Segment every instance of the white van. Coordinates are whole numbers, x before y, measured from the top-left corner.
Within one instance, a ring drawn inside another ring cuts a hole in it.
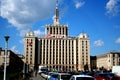
[[[44,66],[39,66],[38,73],[47,72],[48,70],[48,68]]]
[[[120,66],[113,66],[112,69],[112,73],[114,73],[119,76],[120,76]]]

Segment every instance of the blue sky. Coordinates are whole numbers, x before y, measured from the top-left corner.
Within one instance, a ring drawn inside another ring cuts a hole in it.
[[[90,39],[91,55],[97,55],[105,53],[111,51],[120,51],[120,0],[96,0],[98,1],[92,0],[58,0],[59,2],[59,13],[60,23],[63,24],[67,24],[69,28],[69,35],[72,36],[76,36],[76,37],[81,33],[86,33],[88,34]],[[4,37],[5,35],[9,35],[10,36],[8,48],[12,50],[16,53],[24,54],[24,46],[23,42],[25,33],[29,31],[34,31],[37,37],[38,36],[44,36],[45,31],[45,27],[43,27],[47,24],[52,24],[53,22],[53,18],[55,10],[55,6],[56,0],[1,0],[1,4],[0,29],[0,48],[1,46],[4,50],[5,48],[5,41]]]

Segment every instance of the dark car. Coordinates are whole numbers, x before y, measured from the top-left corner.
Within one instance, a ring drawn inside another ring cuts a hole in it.
[[[59,73],[59,75],[58,80],[69,80],[72,75],[68,73]]]
[[[111,78],[116,74],[110,73],[99,73],[94,76],[96,79],[97,80],[111,80]]]
[[[51,77],[47,80],[58,80],[59,75],[56,73],[53,73],[49,76]]]
[[[111,80],[120,80],[120,76],[113,76]]]

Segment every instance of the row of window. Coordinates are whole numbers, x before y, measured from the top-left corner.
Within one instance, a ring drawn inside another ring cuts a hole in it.
[[[120,54],[112,54],[112,57],[120,57]]]
[[[30,63],[29,62],[28,57],[26,57],[26,62],[27,64],[32,64],[32,57],[30,57]]]
[[[46,39],[48,40],[43,39],[42,41],[41,39],[41,43],[44,45],[47,44],[51,45],[49,44],[53,45],[57,44],[56,45],[58,44],[59,45],[66,45],[64,44],[68,45],[66,44],[73,45],[74,41],[72,40],[58,40]]]
[[[72,62],[68,61],[70,62],[65,61],[61,61],[57,62],[59,61],[53,61],[55,60],[51,61],[45,60],[47,61],[43,60],[42,63],[43,64],[74,64],[74,63],[73,59]]]
[[[27,42],[32,42],[34,40],[32,39],[27,39],[26,38]]]
[[[50,66],[46,66],[51,69],[58,68],[62,68],[62,70],[65,69],[72,69],[73,71],[74,67],[73,65],[69,66],[61,65],[52,65]]]
[[[47,33],[51,34],[67,34],[68,33],[67,30],[68,32],[67,27],[58,27],[60,28],[56,27],[50,27],[48,28],[47,29]],[[65,33],[65,32],[66,32],[67,33]]]
[[[88,45],[88,41],[82,41],[82,45]]]

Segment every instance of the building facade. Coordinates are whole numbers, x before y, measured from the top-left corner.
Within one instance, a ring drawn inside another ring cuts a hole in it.
[[[4,65],[5,57],[5,50],[2,50],[2,47],[0,50],[0,66]],[[6,56],[7,58],[6,57],[7,66],[10,64],[8,64],[10,61],[9,55],[10,57],[10,51],[8,51]]]
[[[111,70],[113,66],[120,66],[120,52],[108,52],[108,53],[100,55],[97,56],[97,67],[98,69],[103,68],[109,70]]]
[[[97,70],[97,60],[96,56],[90,56],[90,63],[91,69],[92,71]]]
[[[45,29],[46,33],[45,37],[35,37],[35,36],[33,32],[30,32],[26,33],[24,40],[24,51],[25,61],[30,67],[34,69],[36,65],[37,67],[38,65],[43,66],[47,66],[49,70],[55,70],[64,71],[62,70],[68,71],[75,70],[79,71],[80,70],[84,70],[84,66],[87,66],[89,71],[90,69],[90,40],[87,34],[82,33],[78,36],[76,37],[72,37],[68,36],[68,25],[63,25],[59,23],[59,14],[58,5],[56,4],[55,14],[55,18],[54,19],[53,24],[49,24],[45,26]]]
[[[24,64],[20,57],[12,51],[11,50],[7,50],[6,59],[6,61],[7,65],[6,63],[7,69],[7,71],[10,72],[17,72],[15,73],[20,72],[23,70],[23,64]],[[4,66],[5,56],[5,50],[2,50],[1,48],[0,53],[0,67],[3,67]]]

